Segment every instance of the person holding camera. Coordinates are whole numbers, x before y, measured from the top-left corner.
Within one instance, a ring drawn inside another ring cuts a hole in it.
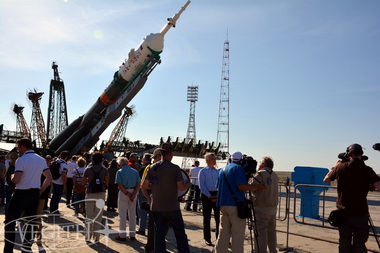
[[[238,215],[237,203],[233,196],[234,194],[238,201],[245,201],[245,191],[249,191],[255,189],[259,189],[266,188],[262,185],[254,185],[248,184],[243,168],[240,166],[243,156],[241,152],[236,152],[232,154],[232,163],[229,164],[224,168],[220,170],[217,183],[218,192],[217,199],[217,206],[220,207],[221,214],[221,227],[215,250],[216,253],[224,253],[228,252],[230,239],[232,236],[232,252],[237,253],[244,253],[244,243],[246,223],[246,219],[239,218]]]
[[[340,160],[324,178],[324,183],[329,183],[332,181],[337,180],[337,188],[338,196],[336,204],[338,209],[343,210],[342,215],[342,219],[343,225],[339,226],[339,252],[367,252],[365,244],[369,235],[368,220],[369,222],[369,213],[367,199],[367,195],[371,185],[373,185],[376,189],[380,190],[380,177],[376,175],[373,169],[365,164],[363,160],[363,148],[358,144],[353,144],[346,148],[346,156],[349,161],[344,161]]]
[[[278,200],[278,189],[279,179],[277,175],[273,170],[274,163],[270,157],[263,157],[259,164],[258,170],[251,180],[252,185],[266,185],[265,189],[258,190],[258,189],[253,190],[254,198],[253,205],[255,210],[256,224],[258,235],[255,241],[255,252],[262,252],[260,253],[268,252],[273,253],[277,252],[276,247],[277,243],[276,232],[276,216]],[[268,247],[269,251],[266,251]]]

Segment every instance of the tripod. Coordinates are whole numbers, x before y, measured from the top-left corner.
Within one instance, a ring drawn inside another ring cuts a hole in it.
[[[380,250],[380,244],[379,239],[376,232],[375,228],[370,215],[368,217],[369,225],[374,235],[379,248]]]
[[[248,228],[250,232],[251,248],[251,253],[252,253],[256,252],[254,250],[253,238],[252,234],[254,234],[255,241],[256,245],[257,251],[256,253],[260,253],[260,251],[258,245],[258,233],[256,223],[256,218],[255,211],[252,200],[250,203],[251,216],[248,219]],[[250,191],[248,193],[249,199],[252,199],[252,195]]]

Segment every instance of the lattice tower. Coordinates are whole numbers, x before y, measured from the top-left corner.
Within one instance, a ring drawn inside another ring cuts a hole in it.
[[[67,108],[66,104],[64,84],[63,80],[59,78],[58,65],[53,61],[52,68],[54,73],[54,77],[50,82],[49,105],[48,110],[47,133],[47,141],[49,142],[55,137],[64,129],[68,126]]]
[[[229,74],[229,52],[230,54],[229,45],[228,37],[224,44],[223,53],[222,68],[221,83],[220,94],[219,113],[218,120],[217,143],[221,143],[220,148],[220,153],[224,159],[224,157],[228,156],[229,152],[229,87],[230,83]]]
[[[196,143],[196,139],[195,118],[195,104],[198,100],[198,86],[188,86],[187,91],[187,101],[190,102],[190,108],[189,121],[187,133],[185,143],[189,143],[192,141],[193,145],[197,144]],[[182,166],[181,166],[183,169],[188,168],[193,164],[190,164],[196,160],[193,158],[188,157],[184,157],[182,161]]]
[[[31,138],[37,148],[47,148],[46,134],[45,129],[45,125],[41,111],[40,104],[41,98],[44,93],[42,92],[37,92],[36,90],[33,92],[29,92],[28,95],[29,100],[32,102],[32,118],[30,126],[31,132]]]
[[[23,136],[31,138],[30,137],[30,130],[24,117],[23,112],[24,107],[16,104],[14,104],[13,107],[12,111],[16,114],[16,132],[19,132],[23,134]]]
[[[133,108],[135,107],[126,107],[122,116],[112,132],[103,152],[105,153],[109,153],[115,151],[112,147],[117,146],[119,147],[123,145],[123,139],[125,135],[127,128],[128,122],[130,118],[134,113]],[[120,148],[116,148],[116,150],[120,150]]]

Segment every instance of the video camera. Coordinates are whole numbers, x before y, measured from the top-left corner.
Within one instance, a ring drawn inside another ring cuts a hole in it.
[[[251,177],[256,173],[257,161],[250,156],[243,155],[243,158],[240,163],[242,168],[243,168],[244,172],[246,176],[247,180]]]
[[[338,158],[342,160],[342,162],[348,162],[349,160],[349,156],[352,154],[361,155],[361,160],[364,161],[368,160],[368,156],[364,156],[363,154],[363,150],[361,145],[355,143],[347,147],[346,151],[347,152],[338,154]]]

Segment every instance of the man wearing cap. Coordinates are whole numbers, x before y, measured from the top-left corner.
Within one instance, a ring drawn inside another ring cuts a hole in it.
[[[362,147],[358,144],[352,144],[347,148],[346,155],[348,155],[349,161],[345,162],[339,160],[337,163],[324,179],[324,182],[329,183],[332,181],[337,180],[337,188],[338,196],[336,205],[338,209],[343,209],[343,215],[344,225],[339,228],[339,252],[367,252],[365,244],[369,235],[368,223],[369,213],[367,201],[367,195],[371,184],[372,185],[379,190],[380,188],[380,177],[376,175],[372,168],[366,165],[362,159],[363,151]]]
[[[152,193],[151,212],[153,214],[155,226],[155,242],[154,252],[166,252],[166,244],[165,240],[167,224],[171,225],[174,231],[176,237],[178,252],[185,253],[190,253],[187,236],[185,232],[184,224],[178,200],[178,190],[184,191],[191,186],[190,182],[185,185],[181,170],[178,165],[173,164],[171,161],[173,157],[173,146],[169,143],[163,143],[162,145],[163,161],[154,164],[149,170],[143,184],[143,189],[151,189]]]
[[[245,197],[245,191],[256,189],[264,189],[264,185],[252,185],[248,184],[243,168],[240,165],[243,156],[241,152],[234,152],[231,158],[232,162],[224,168],[220,170],[217,183],[218,192],[217,199],[217,204],[220,208],[221,214],[221,228],[215,249],[215,253],[224,253],[228,252],[230,239],[232,236],[232,252],[240,253],[244,252],[244,244],[246,220],[238,217],[237,210],[237,204],[231,192],[232,191],[237,200],[244,201]]]

